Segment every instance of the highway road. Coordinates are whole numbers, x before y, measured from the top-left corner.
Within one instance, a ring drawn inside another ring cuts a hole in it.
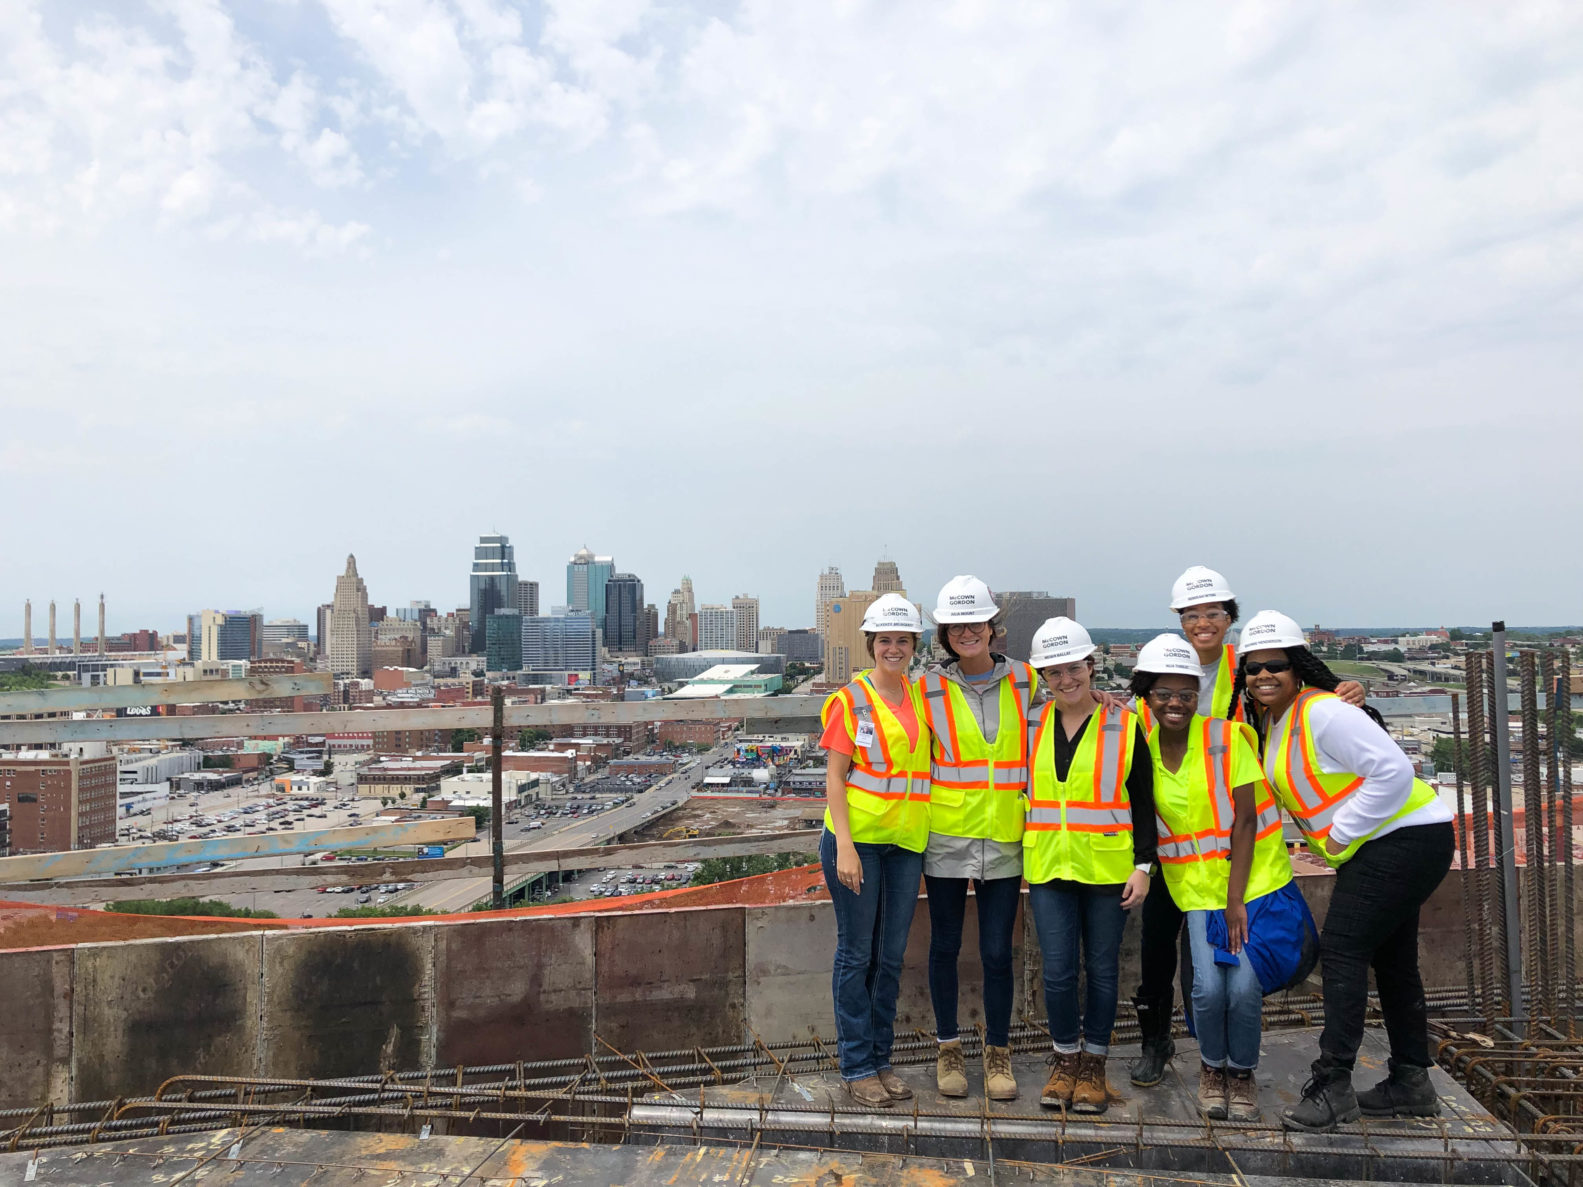
[[[727,752],[721,749],[702,756],[692,769],[665,777],[623,806],[585,817],[544,819],[544,828],[513,837],[522,826],[507,826],[504,848],[507,853],[551,849],[589,847],[599,845],[638,826],[670,800],[685,802],[702,780],[704,771]],[[391,902],[424,907],[444,913],[463,912],[492,893],[490,877],[430,881],[394,897]],[[449,856],[487,855],[492,851],[487,836],[449,851]]]

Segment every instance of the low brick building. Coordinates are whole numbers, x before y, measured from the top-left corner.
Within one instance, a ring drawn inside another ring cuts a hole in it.
[[[11,854],[55,852],[113,842],[116,837],[118,767],[114,757],[80,758],[55,751],[24,751],[0,753],[0,801],[9,808]]]
[[[657,723],[655,739],[658,744],[668,746],[687,743],[712,747],[728,740],[741,723],[737,721],[690,720],[686,721],[666,721]]]

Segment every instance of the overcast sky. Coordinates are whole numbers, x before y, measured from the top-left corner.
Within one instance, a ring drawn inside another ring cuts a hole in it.
[[[1171,579],[1191,562],[1223,568],[1245,604],[1332,624],[1578,623],[1583,585],[1583,7],[1574,3],[1200,4],[647,3],[641,0],[0,1],[0,635],[19,634],[25,596],[42,636],[47,600],[109,598],[111,630],[176,627],[188,610],[250,607],[309,620],[352,551],[376,603],[464,605],[473,539],[505,531],[548,604],[564,600],[564,561],[584,543],[639,575],[656,604],[689,572],[701,603],[759,594],[764,624],[809,625],[817,571],[833,562],[859,587],[884,553],[924,602],[954,573],[1072,596],[1090,626],[1162,623]]]

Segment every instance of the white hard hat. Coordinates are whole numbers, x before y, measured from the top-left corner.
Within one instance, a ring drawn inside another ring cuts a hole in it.
[[[1220,573],[1198,564],[1189,568],[1173,583],[1170,609],[1180,611],[1189,607],[1205,603],[1230,601],[1235,598],[1226,580]]]
[[[922,619],[917,607],[899,593],[886,593],[867,607],[860,627],[863,632],[872,633],[883,631],[895,631],[921,634],[923,629]]]
[[[1086,629],[1072,619],[1063,616],[1047,619],[1033,635],[1029,664],[1036,669],[1083,660],[1097,649]]]
[[[948,581],[939,593],[933,619],[941,626],[951,623],[972,623],[990,621],[999,610],[987,585],[973,576],[959,575]]]
[[[1152,639],[1140,649],[1135,666],[1135,671],[1159,674],[1188,675],[1198,679],[1201,675],[1201,665],[1196,652],[1185,640],[1175,634],[1163,633]]]
[[[1242,629],[1238,650],[1242,654],[1259,649],[1296,647],[1307,646],[1307,641],[1297,621],[1279,612],[1266,610],[1258,612]]]

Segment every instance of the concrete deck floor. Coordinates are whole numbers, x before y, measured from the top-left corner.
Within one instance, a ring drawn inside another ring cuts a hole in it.
[[[1138,1089],[1128,1083],[1127,1065],[1137,1052],[1137,1044],[1113,1047],[1108,1069],[1113,1104],[1102,1118],[1082,1117],[1041,1108],[1037,1100],[1049,1070],[1042,1054],[1013,1057],[1021,1095],[1012,1102],[985,1102],[981,1060],[970,1050],[968,1099],[941,1098],[934,1087],[934,1062],[896,1068],[917,1096],[888,1110],[859,1110],[847,1097],[834,1070],[705,1089],[700,1133],[703,1141],[773,1142],[951,1158],[984,1157],[986,1128],[993,1134],[996,1158],[1046,1164],[1082,1159],[1094,1165],[1158,1172],[1366,1180],[1498,1183],[1518,1182],[1507,1162],[1517,1153],[1508,1131],[1441,1068],[1430,1073],[1442,1099],[1442,1117],[1428,1120],[1361,1120],[1332,1135],[1287,1134],[1279,1128],[1280,1112],[1298,1101],[1317,1050],[1318,1029],[1266,1032],[1257,1079],[1263,1119],[1246,1125],[1218,1121],[1208,1130],[1195,1104],[1199,1063],[1195,1041],[1181,1038],[1165,1081],[1151,1089]],[[684,1128],[670,1124],[698,1105],[698,1090],[669,1095],[655,1093],[632,1112],[635,1123],[651,1132],[680,1136]],[[1384,1075],[1388,1046],[1382,1031],[1370,1029],[1360,1054],[1355,1084],[1367,1088]]]
[[[946,1184],[1045,1185],[1064,1187],[1176,1187],[1187,1182],[1205,1187],[1318,1187],[1318,1180],[1199,1174],[1186,1178],[1174,1175],[974,1160],[941,1160],[910,1156],[770,1148],[750,1149],[690,1145],[602,1146],[457,1137],[268,1128],[251,1132],[229,1128],[200,1134],[129,1140],[38,1153],[0,1153],[0,1184],[34,1182],[62,1187],[127,1187],[158,1183],[207,1183],[233,1187],[562,1187],[703,1187],[766,1187],[942,1187]]]

